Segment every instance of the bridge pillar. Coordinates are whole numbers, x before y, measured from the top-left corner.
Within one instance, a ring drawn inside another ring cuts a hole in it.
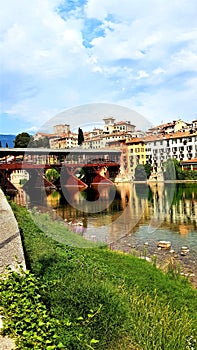
[[[55,189],[56,187],[49,181],[45,178],[44,173],[44,169],[27,169],[28,173],[29,171],[30,179],[25,183],[24,188],[27,189],[35,189],[48,188]]]

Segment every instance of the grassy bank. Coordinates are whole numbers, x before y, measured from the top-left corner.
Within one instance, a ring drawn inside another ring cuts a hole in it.
[[[133,256],[110,251],[104,246],[86,245],[81,237],[71,233],[59,223],[50,222],[49,218],[41,214],[36,218],[39,228],[26,209],[13,205],[13,209],[20,227],[28,269],[32,272],[22,277],[10,275],[9,282],[4,281],[1,285],[4,297],[2,302],[7,318],[7,332],[11,332],[17,336],[17,328],[26,326],[31,316],[25,321],[24,311],[20,310],[24,307],[25,301],[15,309],[11,308],[12,303],[22,299],[26,301],[31,309],[35,319],[34,323],[40,322],[41,335],[36,333],[36,326],[32,331],[35,336],[40,338],[28,347],[28,335],[19,332],[19,337],[25,345],[20,349],[70,349],[77,350],[94,349],[105,350],[132,349],[155,350],[159,349],[170,350],[175,349],[180,350],[195,349],[197,314],[197,292],[187,282],[179,276],[166,275],[151,264]],[[10,294],[6,292],[5,283],[10,284]],[[38,304],[38,313],[35,295],[39,295]],[[46,346],[46,338],[42,339],[46,333],[47,341],[52,342]],[[43,314],[47,317],[45,323]]]

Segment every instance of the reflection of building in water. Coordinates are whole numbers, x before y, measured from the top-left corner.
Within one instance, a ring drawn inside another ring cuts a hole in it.
[[[27,202],[26,194],[23,190],[22,188],[18,188],[18,192],[14,199],[14,202],[21,206],[26,206]]]
[[[194,225],[189,224],[191,225],[185,224],[181,224],[177,227],[179,228],[179,232],[181,235],[185,235],[189,234],[190,231],[194,230]]]
[[[122,184],[117,187],[121,197],[123,211],[121,216],[112,223],[110,230],[110,241],[115,241],[129,233],[135,233],[139,226],[139,225],[149,225],[154,229],[161,227],[173,229],[183,234],[187,234],[191,231],[196,229],[197,225],[197,189],[192,191],[190,195],[191,198],[186,198],[188,195],[187,187],[183,192],[180,198],[178,196],[178,190],[175,184],[151,183],[149,187],[147,185],[129,184]]]
[[[188,232],[195,229],[197,224],[197,193],[196,189],[193,189],[189,196],[188,191],[188,187],[184,188],[173,184],[162,184],[155,186],[152,184],[150,185],[153,195],[154,199],[152,202],[153,206],[149,208],[153,213],[157,215],[158,221],[162,227],[166,227],[170,226],[171,230],[173,227],[177,230],[183,235],[183,230],[186,234],[186,230],[183,226],[187,224],[187,228]],[[179,198],[179,191],[181,187],[182,191]]]
[[[42,199],[42,205],[55,208],[57,213],[56,217],[60,217],[67,222],[82,224],[86,231],[83,236],[93,235],[106,238],[107,242],[115,241],[128,234],[132,234],[136,232],[140,226],[144,226],[148,227],[150,225],[155,229],[160,227],[166,229],[177,231],[182,235],[186,235],[197,229],[197,188],[187,185],[180,185],[159,183],[143,184],[124,183],[117,185],[117,192],[110,202],[109,192],[106,188],[102,187],[100,202],[96,200],[94,191],[88,194],[89,198],[87,200],[87,192],[72,191],[68,194],[63,193],[61,199],[59,192],[53,191],[47,198],[47,203]],[[30,204],[34,203],[31,199]],[[82,232],[83,228],[78,230]]]
[[[135,232],[139,226],[140,219],[144,221],[148,219],[147,215],[149,214],[147,210],[148,206],[148,200],[149,188],[147,184],[129,184],[121,184],[117,185],[117,190],[120,196],[120,199],[122,210],[112,223],[109,230],[109,236],[108,240],[111,242],[117,240],[130,232]]]
[[[47,205],[48,205],[54,208],[57,208],[60,204],[61,195],[60,192],[59,192],[55,190],[54,191],[50,191],[52,192],[48,194],[47,197]]]

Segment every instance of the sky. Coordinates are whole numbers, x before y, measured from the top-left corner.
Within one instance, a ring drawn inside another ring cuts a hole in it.
[[[191,121],[197,118],[197,0],[175,0],[171,1],[161,0],[78,0],[6,0],[0,8],[0,133],[18,133],[24,131],[31,133],[41,130],[43,125],[56,116],[67,110],[80,106],[94,104],[113,104],[127,108],[138,113],[152,124],[156,125],[181,118],[185,121]],[[66,112],[64,123],[79,125],[89,123],[94,116],[89,113],[80,117],[79,113],[70,117]],[[102,120],[105,115],[95,117]],[[137,120],[131,118],[134,125]],[[124,115],[119,118],[124,121]]]

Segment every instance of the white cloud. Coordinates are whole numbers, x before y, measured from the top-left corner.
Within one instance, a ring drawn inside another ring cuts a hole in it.
[[[154,117],[160,113],[162,120],[174,114],[174,120],[183,109],[185,116],[189,104],[188,114],[194,114],[197,106],[194,96],[197,88],[197,82],[195,76],[197,68],[197,32],[196,17],[197,5],[195,0],[176,0],[170,3],[164,0],[121,1],[115,0],[88,0],[83,13],[82,8],[73,9],[64,20],[56,9],[59,5],[63,6],[63,0],[35,0],[31,1],[21,0],[15,2],[7,0],[0,10],[0,57],[1,72],[0,87],[2,103],[2,111],[26,121],[31,121],[33,125],[38,124],[65,108],[86,103],[97,102],[107,102],[122,103],[129,107],[142,111]],[[84,45],[84,29],[87,19],[98,19],[99,30],[94,32],[99,34],[94,35],[89,48]]]

